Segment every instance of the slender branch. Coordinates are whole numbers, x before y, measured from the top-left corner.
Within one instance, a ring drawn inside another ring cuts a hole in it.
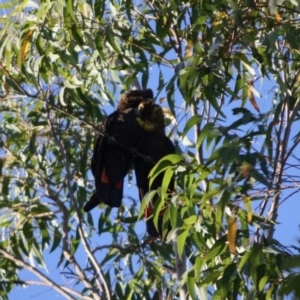
[[[201,144],[197,152],[197,148],[196,150],[196,157],[197,163],[200,165],[204,165],[203,148]],[[194,127],[194,134],[195,144],[196,144],[201,132],[201,125],[200,123],[196,123]],[[198,115],[197,107],[195,103],[194,103],[192,107],[192,114],[193,116]],[[207,180],[202,180],[201,182],[203,187],[203,191],[207,189],[207,184],[208,184]]]
[[[279,191],[277,192],[274,198],[268,214],[268,219],[275,222],[278,216],[278,212],[280,197],[280,193],[282,181],[283,171],[285,164],[290,156],[292,152],[299,143],[299,141],[293,145],[289,151],[287,151],[288,142],[290,138],[292,124],[293,124],[298,112],[300,108],[300,98],[297,99],[292,110],[290,110],[289,106],[289,102],[290,96],[286,95],[282,109],[282,114],[280,126],[280,129],[278,133],[278,139],[277,156],[278,160],[276,162],[277,167],[273,169],[277,174],[276,176],[277,180],[275,190]],[[268,232],[268,239],[272,239],[275,229],[275,224],[273,224]],[[295,75],[292,83],[290,89],[292,89],[296,83],[298,78],[299,70]],[[285,129],[283,133],[283,137],[282,142],[280,139],[282,126],[285,121],[286,123]],[[283,71],[283,82],[287,82],[285,77],[285,73]]]
[[[298,112],[300,108],[300,99],[298,98],[294,106],[292,111],[290,111],[289,106],[289,95],[287,94],[284,100],[284,104],[282,108],[280,127],[278,134],[278,145],[276,153],[276,166],[274,169],[274,177],[276,173],[276,185],[275,190],[277,191],[275,195],[268,213],[268,219],[275,222],[278,216],[279,203],[280,199],[280,193],[282,181],[283,172],[285,164],[290,155],[295,147],[299,142],[294,144],[288,152],[286,151],[290,137],[292,124],[293,124]],[[275,230],[275,224],[272,224],[268,232],[267,238],[272,240]],[[290,88],[294,86],[297,81],[299,70],[294,78]],[[283,71],[283,82],[286,82],[285,74]],[[286,121],[286,126],[283,132],[283,126]],[[280,139],[282,131],[283,133],[283,140]]]
[[[0,60],[0,66],[4,71],[6,74],[16,85],[25,96],[33,98],[39,98],[39,96],[41,92],[41,90],[40,90],[34,95],[27,92],[26,89],[24,89],[20,83],[16,80],[6,68]]]
[[[67,185],[69,192],[70,197],[78,217],[78,223],[79,233],[85,249],[86,247],[86,240],[82,229],[81,216],[74,195],[72,191],[72,183],[71,185],[72,177],[70,171],[70,165],[67,152],[64,145],[58,137],[56,133],[50,116],[50,112],[48,110],[48,118],[53,136],[56,143],[60,149],[65,161],[65,168],[67,175]],[[85,274],[77,262],[74,256],[70,254],[69,248],[66,237],[68,232],[68,214],[66,211],[64,221],[63,230],[65,237],[63,240],[63,252],[65,257],[74,267],[76,272],[87,288],[88,288],[92,291],[95,298],[101,300],[97,292],[94,287],[89,281]],[[92,264],[95,269],[102,279],[104,283],[105,281],[104,276],[96,262],[96,267]],[[96,282],[98,287],[100,291],[103,291],[102,286],[100,281],[96,277]],[[109,300],[111,299],[108,297]],[[110,294],[110,292],[107,293]]]
[[[178,33],[177,26],[178,25],[172,25],[174,26],[170,29],[173,34],[174,38],[175,41],[174,42],[169,34],[169,38],[170,42],[171,43],[177,55],[177,59],[179,63],[183,63],[184,61],[182,53],[183,52],[182,49],[181,40]]]
[[[7,259],[26,269],[37,276],[39,278],[44,282],[46,283],[44,284],[51,287],[54,289],[62,295],[68,299],[77,299],[75,298],[74,298],[66,291],[59,285],[46,276],[36,268],[21,260],[7,251],[0,247],[0,253]]]
[[[122,247],[122,246],[112,244],[108,245],[104,245],[96,247],[93,249],[92,253],[94,253],[98,251],[100,251],[104,249],[118,249],[120,252],[125,253],[133,253],[137,251],[139,249],[145,248],[145,246],[149,244],[149,240],[151,240],[151,238],[147,239],[145,239],[142,243],[135,246]]]
[[[41,281],[27,280],[0,280],[0,284],[12,284],[21,285],[32,286],[32,285],[49,287],[49,284],[46,283]],[[90,297],[85,295],[82,295],[82,293],[80,293],[70,288],[63,286],[60,285],[61,288],[67,292],[74,295],[75,296],[79,299],[89,300],[93,300],[94,299]]]
[[[187,264],[186,256],[185,252],[182,253],[182,257],[180,258],[178,251],[177,244],[178,239],[177,230],[176,233],[174,233],[172,237],[173,245],[173,250],[175,254],[176,260],[176,266],[175,264],[176,272],[176,279],[179,285],[184,273],[185,273]],[[186,300],[187,298],[187,285],[185,284],[179,289],[180,299],[181,300]]]
[[[283,199],[281,201],[279,205],[280,205],[284,202],[286,201],[294,195],[299,193],[300,189],[300,188],[295,191],[291,193]]]
[[[291,128],[292,125],[297,115],[300,108],[300,98],[298,98],[295,103],[293,109],[288,116],[289,119],[288,122],[285,136],[284,137],[284,146],[287,146],[288,141],[290,136]],[[297,142],[294,143],[287,153],[285,151],[285,155],[282,160],[283,162],[283,164],[285,164],[287,160],[297,145],[299,144],[300,140],[299,138],[297,141]],[[300,70],[295,76],[295,80],[294,81],[298,78]]]
[[[172,237],[173,249],[176,259],[176,278],[179,285],[181,279],[186,270],[187,266],[186,261],[186,255],[184,251],[183,251],[181,259],[179,255],[177,246],[178,242],[178,237],[177,232],[175,232]],[[172,31],[175,42],[173,40],[169,34],[169,39],[177,56],[177,61],[182,64],[182,67],[184,67],[183,51],[182,49],[181,40],[178,33],[177,26],[178,25],[174,24],[171,29],[171,33]],[[186,283],[179,287],[179,289],[180,299],[183,300],[187,299],[187,294],[188,292],[187,285]]]

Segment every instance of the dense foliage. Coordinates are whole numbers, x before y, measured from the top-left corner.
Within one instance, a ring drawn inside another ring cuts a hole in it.
[[[1,88],[0,109],[0,226],[1,230],[0,253],[0,296],[8,300],[10,291],[19,285],[45,285],[68,299],[208,299],[278,299],[293,292],[300,299],[299,275],[295,270],[300,265],[299,250],[295,245],[292,252],[273,237],[282,201],[297,199],[300,134],[298,128],[300,101],[299,51],[300,47],[299,4],[298,0],[282,1],[223,0],[209,1],[113,1],[65,0],[19,1],[13,0],[1,4],[0,77]],[[153,169],[153,177],[167,168],[154,218],[157,222],[159,212],[166,205],[165,223],[171,224],[172,229],[163,242],[153,241],[138,227],[145,222],[137,219],[142,213],[137,195],[127,198],[119,211],[104,206],[92,213],[84,214],[82,208],[94,190],[90,169],[91,150],[99,123],[118,101],[120,93],[137,85],[137,77],[143,88],[151,87],[162,105],[168,104],[168,132],[177,145],[177,154],[169,156]],[[166,187],[173,173],[176,177],[176,191],[167,199]],[[176,278],[181,260],[187,263],[186,271],[181,278]],[[27,280],[24,270],[34,275],[36,280]],[[57,272],[46,272],[55,264],[60,267]]]

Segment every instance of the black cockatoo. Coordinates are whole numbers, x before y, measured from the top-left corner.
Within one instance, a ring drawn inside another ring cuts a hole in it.
[[[140,153],[147,157],[147,160],[137,156],[135,159],[135,171],[140,200],[142,201],[146,193],[150,190],[148,177],[151,170],[158,161],[166,155],[175,153],[175,147],[171,140],[165,135],[165,129],[164,116],[162,108],[151,101],[145,101],[140,102],[139,109],[142,116],[147,114],[148,118],[138,118],[138,122],[145,130],[142,147],[139,149]],[[146,223],[148,234],[153,237],[161,237],[162,235],[163,212],[162,211],[159,217],[158,222],[159,231],[156,228],[153,221],[153,214],[155,201],[155,197],[150,204],[147,206],[144,213],[147,220]],[[162,186],[164,172],[163,172],[157,176],[152,184],[151,189],[154,190]],[[172,178],[168,188],[170,192],[174,189],[174,178]]]
[[[91,168],[95,181],[96,192],[84,206],[84,211],[88,212],[102,202],[112,207],[118,207],[121,205],[123,196],[123,184],[124,178],[132,166],[134,161],[134,153],[129,149],[134,149],[139,150],[143,143],[144,134],[144,130],[136,120],[138,115],[141,121],[146,114],[140,117],[138,106],[143,100],[148,99],[147,101],[152,102],[153,96],[153,92],[150,88],[146,90],[133,90],[126,93],[122,96],[116,111],[109,115],[103,122],[100,128],[101,132],[108,134],[110,138],[104,136],[100,134],[95,143],[93,155],[91,163]],[[121,144],[125,147],[120,147]]]

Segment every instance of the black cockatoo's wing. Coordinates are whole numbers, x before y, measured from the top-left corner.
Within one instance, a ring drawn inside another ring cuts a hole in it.
[[[130,149],[138,149],[142,141],[144,133],[143,129],[138,124],[136,120],[136,111],[132,109],[130,109],[123,111],[116,111],[107,117],[102,126],[102,131],[108,134],[112,139],[100,135],[96,141],[91,166],[92,172],[95,178],[96,194],[92,196],[90,200],[85,204],[84,209],[85,211],[89,211],[102,202],[112,207],[118,207],[121,205],[123,196],[123,184],[124,178],[129,171],[133,164],[133,155]]]
[[[167,155],[176,153],[174,144],[168,137],[163,134],[158,134],[147,132],[144,137],[143,145],[140,150],[140,153],[149,158],[149,160],[145,160],[140,157],[135,157],[135,168],[136,178],[139,194],[141,200],[149,190],[149,179],[148,177],[151,170],[158,161],[162,158]],[[152,184],[152,189],[156,189],[161,187],[164,173],[160,173],[155,179]]]
[[[143,146],[140,151],[144,155],[148,157],[156,164],[160,159],[169,154],[175,154],[175,146],[169,138],[163,134],[157,134],[148,132],[145,136]],[[143,160],[143,158],[137,157],[135,160],[135,171],[139,195],[141,201],[150,189],[149,185],[149,174],[154,165],[151,162]],[[155,201],[155,197],[149,204],[146,208],[144,213],[147,220],[146,225],[148,234],[153,237],[158,237],[162,236],[162,229],[164,212],[161,212],[158,220],[158,224],[159,232],[156,228],[153,221],[153,216]],[[151,189],[153,190],[157,189],[162,186],[164,171],[155,178],[152,184]],[[169,191],[173,191],[175,182],[173,177],[170,182],[168,187]]]

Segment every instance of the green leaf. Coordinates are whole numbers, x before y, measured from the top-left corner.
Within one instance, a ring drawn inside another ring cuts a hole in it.
[[[217,207],[215,225],[218,233],[221,227],[224,213],[225,206],[229,203],[231,195],[229,191],[226,189],[225,189],[221,191],[220,199],[218,202]]]
[[[116,51],[117,54],[122,55],[122,52],[120,48],[119,47],[120,44],[119,43],[116,39],[115,41],[115,35],[112,29],[108,27],[107,29],[106,36],[105,34],[108,43],[111,45],[112,49]]]
[[[204,129],[202,129],[197,141],[197,146],[196,144],[197,149],[200,147],[205,139],[206,138],[209,136],[211,136],[213,128],[215,127],[215,125],[211,123],[207,123],[203,128]]]
[[[263,290],[266,286],[267,282],[269,281],[269,277],[268,276],[264,276],[260,279],[259,283],[258,288],[259,291],[263,291]]]
[[[237,56],[241,61],[243,65],[252,76],[255,76],[255,71],[252,67],[251,64],[248,59],[246,55],[245,54],[240,52],[240,53],[235,54],[237,55]]]
[[[270,12],[272,15],[277,14],[278,10],[277,9],[277,0],[270,0]]]
[[[66,86],[64,86],[60,88],[59,95],[59,100],[62,106],[67,106],[67,104],[64,99],[64,94]]]
[[[251,178],[252,177],[259,182],[263,184],[267,187],[269,187],[269,185],[270,185],[268,181],[265,177],[266,176],[264,176],[256,170],[254,169],[253,169],[250,174],[251,174]]]
[[[31,252],[36,260],[40,266],[46,269],[46,265],[41,251],[40,252],[39,246],[36,240],[33,240],[33,243]]]
[[[187,277],[187,282],[188,290],[190,297],[194,300],[196,300],[195,289],[195,281],[194,277],[190,276]]]
[[[252,266],[255,267],[259,266],[261,262],[261,258],[263,254],[262,253],[261,249],[257,246],[252,249],[250,261]]]
[[[201,282],[201,286],[211,285],[217,281],[217,279],[223,275],[223,270],[220,271],[216,270],[212,270],[212,272],[206,274],[209,274],[205,277],[204,278]]]
[[[9,195],[9,191],[10,177],[4,177],[2,180],[2,194],[5,195]]]
[[[28,243],[31,243],[33,238],[33,229],[31,224],[30,221],[26,221],[23,226],[23,233]]]
[[[69,14],[75,23],[76,23],[76,19],[73,8],[73,3],[75,3],[71,0],[66,0],[67,8],[67,10]]]
[[[77,225],[76,232],[76,236],[71,238],[71,247],[70,251],[72,254],[73,255],[75,254],[80,244],[80,240],[81,241],[79,232],[79,228]]]
[[[167,197],[167,192],[174,173],[174,170],[169,168],[169,169],[166,170],[164,175],[161,190],[161,195],[162,199],[166,199]]]
[[[182,228],[184,229],[180,229],[177,237],[177,244],[178,254],[180,258],[182,258],[183,250],[184,252],[185,242],[189,232],[189,229],[186,229]]]
[[[300,266],[300,255],[292,255],[294,256],[287,257],[283,260],[282,265],[285,270],[291,270],[297,268],[299,268]]]
[[[203,264],[203,260],[198,256],[197,255],[196,260],[194,265],[195,267],[195,277],[196,281],[199,281],[201,277],[199,276],[201,276],[201,272]]]
[[[110,260],[115,257],[119,254],[119,250],[117,248],[113,247],[112,247],[101,262],[100,265],[103,265]]]
[[[271,284],[267,291],[266,296],[265,300],[266,299],[271,299],[271,297],[273,294],[274,289],[275,285],[276,284]]]
[[[123,291],[121,287],[121,283],[117,281],[116,283],[116,287],[115,290],[116,294],[118,297],[118,299],[124,299],[124,296]]]
[[[154,224],[157,229],[159,228],[159,218],[163,209],[165,202],[165,198],[161,196],[155,200],[154,211],[153,220]]]
[[[242,199],[245,204],[247,212],[247,219],[248,223],[251,223],[252,221],[252,217],[253,213],[252,208],[251,198],[247,196],[243,196]]]
[[[197,217],[198,216],[194,215],[189,217],[184,219],[183,222],[188,225],[193,225],[195,224],[197,220]]]
[[[24,238],[22,234],[18,239],[18,245],[20,249],[26,256],[29,256],[29,251],[28,246],[25,239]]]
[[[177,225],[178,213],[178,207],[174,206],[175,205],[171,205],[169,206],[170,214],[170,219],[172,228],[175,229]]]
[[[33,132],[30,139],[29,146],[29,150],[31,154],[31,155],[35,154],[36,150],[36,138],[37,132]]]
[[[216,257],[224,252],[227,248],[226,242],[227,238],[227,237],[225,234],[224,236],[217,240],[209,251],[202,257],[200,258],[204,261],[207,261]]]
[[[102,19],[105,9],[105,1],[101,0],[95,0],[94,6],[95,14],[96,18],[100,21]]]
[[[59,245],[61,241],[62,237],[60,230],[56,227],[55,226],[53,237],[53,242],[52,246],[50,250],[50,253],[54,251]]]
[[[71,28],[71,30],[73,37],[75,40],[80,46],[84,46],[85,44],[84,39],[83,41],[83,36],[82,31],[80,27],[77,26],[79,25],[72,25]]]
[[[251,254],[251,252],[249,251],[245,251],[238,265],[238,268],[236,268],[240,271],[241,271],[243,267],[250,258]]]
[[[175,165],[179,163],[179,162],[183,160],[182,156],[181,156],[177,154],[170,154],[161,159],[152,169],[149,174],[150,180],[149,185],[151,186],[156,177],[162,172],[169,168],[171,164]]]
[[[150,203],[157,193],[156,189],[151,191],[147,192],[143,199],[142,200],[142,204],[141,202],[138,218],[139,220],[143,215],[144,217],[144,212],[148,204]]]
[[[257,289],[258,284],[258,280],[257,267],[251,266],[250,268],[250,272],[253,282],[254,285]]]
[[[188,121],[186,124],[182,133],[182,137],[186,137],[185,136],[192,127],[202,121],[202,116],[198,115],[193,115]]]
[[[219,103],[217,101],[216,97],[209,92],[207,92],[206,95],[207,99],[212,106],[220,115],[221,116],[224,118],[226,118],[226,116],[221,109],[220,110]]]
[[[222,280],[221,278],[221,283],[222,293],[225,295],[227,295],[230,288],[229,282],[231,282],[232,278],[234,278],[236,274],[236,264],[234,263],[230,263],[225,269],[223,273]]]

